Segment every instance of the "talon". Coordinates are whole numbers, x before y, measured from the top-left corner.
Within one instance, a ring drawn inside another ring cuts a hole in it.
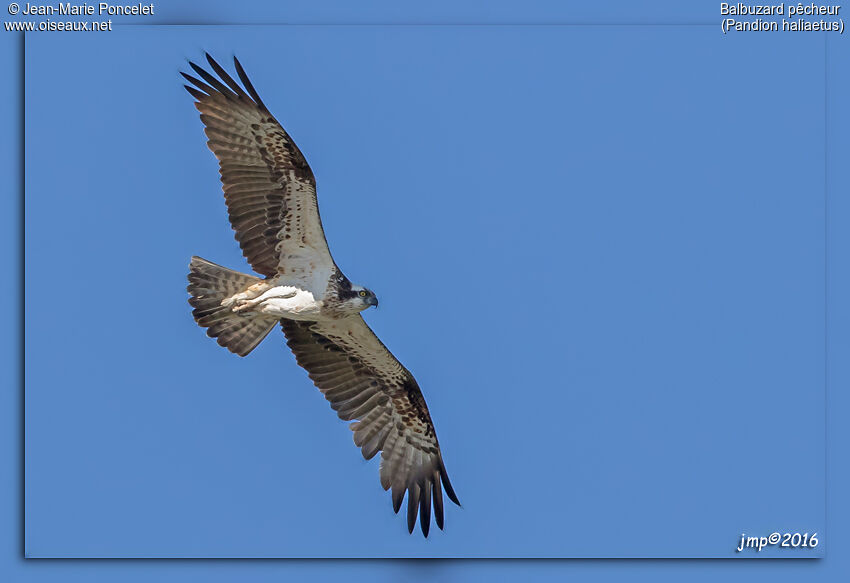
[[[235,305],[240,305],[246,301],[247,296],[244,292],[228,297],[221,301],[220,305],[224,307],[229,307]]]

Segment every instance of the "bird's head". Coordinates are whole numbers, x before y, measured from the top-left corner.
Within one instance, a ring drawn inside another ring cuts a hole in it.
[[[337,270],[334,281],[336,299],[334,309],[345,315],[352,315],[361,312],[371,306],[378,307],[378,301],[376,295],[370,290],[362,286],[352,283],[350,280]]]
[[[372,306],[377,307],[378,305],[378,300],[374,292],[364,287],[357,285],[352,285],[351,294],[347,302],[351,307],[355,308],[358,313]]]

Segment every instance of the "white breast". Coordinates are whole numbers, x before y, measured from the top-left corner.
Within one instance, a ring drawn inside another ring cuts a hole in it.
[[[260,313],[280,318],[314,321],[322,318],[321,314],[322,302],[316,299],[312,292],[290,286],[278,286],[263,294],[264,298],[259,302],[256,311]]]

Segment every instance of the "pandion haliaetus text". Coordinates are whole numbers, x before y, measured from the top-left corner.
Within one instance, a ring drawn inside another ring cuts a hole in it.
[[[392,489],[393,510],[398,513],[406,491],[408,499],[407,524],[411,533],[418,518],[425,537],[429,532],[432,501],[437,526],[444,528],[443,489],[454,503],[459,503],[448,478],[433,425],[425,400],[413,376],[389,351],[366,324],[359,312],[379,303],[373,291],[352,283],[335,264],[326,242],[318,210],[315,177],[301,152],[259,97],[237,59],[233,59],[242,87],[214,59],[206,55],[215,76],[193,63],[189,64],[201,79],[183,72],[205,128],[208,145],[218,160],[229,219],[244,255],[261,278],[240,273],[196,257],[191,258],[188,290],[194,318],[222,346],[241,356],[248,355],[279,322],[298,364],[303,367],[340,417],[351,422],[354,440],[367,460],[381,451],[380,480],[384,490]]]

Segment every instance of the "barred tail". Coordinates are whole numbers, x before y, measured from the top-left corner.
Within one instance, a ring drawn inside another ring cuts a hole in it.
[[[278,320],[251,313],[243,314],[233,312],[229,306],[222,306],[221,302],[225,299],[262,280],[256,277],[239,273],[195,256],[191,258],[188,290],[195,320],[201,327],[207,328],[208,336],[215,338],[220,345],[241,356],[249,354],[275,326]]]

